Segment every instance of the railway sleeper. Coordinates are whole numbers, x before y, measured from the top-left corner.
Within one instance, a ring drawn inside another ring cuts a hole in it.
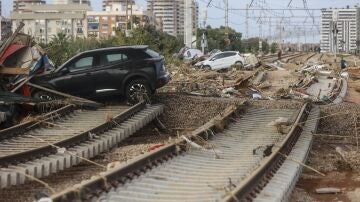
[[[0,188],[4,188],[16,185],[24,184],[29,179],[22,173],[38,178],[42,178],[79,164],[84,161],[80,158],[90,159],[98,155],[103,152],[107,151],[149,123],[163,112],[163,105],[154,105],[147,107],[143,110],[137,113],[126,121],[119,123],[112,129],[107,131],[102,134],[96,134],[95,137],[90,140],[66,149],[74,155],[72,155],[67,152],[48,155],[31,161],[15,165],[11,165],[6,168],[0,168]]]

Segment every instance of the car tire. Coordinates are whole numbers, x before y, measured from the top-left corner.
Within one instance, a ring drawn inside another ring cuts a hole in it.
[[[152,91],[149,84],[148,83],[145,79],[135,79],[137,80],[130,81],[126,86],[125,94],[128,102],[131,104],[135,104],[143,100],[146,100],[146,102],[150,102],[151,100],[151,93]]]
[[[243,67],[243,63],[241,61],[237,61],[235,64],[235,65],[239,65],[239,66]]]
[[[208,65],[206,65],[202,67],[204,68],[202,69],[207,70],[211,70],[211,67]]]
[[[39,90],[37,91],[36,91],[32,93],[32,97],[38,99],[42,101],[50,101],[57,100],[58,97],[55,95],[51,93],[45,91]]]

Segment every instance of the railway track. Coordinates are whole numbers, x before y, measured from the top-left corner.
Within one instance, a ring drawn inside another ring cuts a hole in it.
[[[294,53],[292,54],[286,54],[282,55],[281,60],[286,59],[286,62],[288,62],[288,61],[304,55],[307,53]],[[271,55],[269,56],[265,56],[260,59],[264,61],[265,62],[274,62],[278,60],[278,56],[276,55]]]
[[[0,184],[1,188],[22,184],[27,180],[26,174],[37,178],[41,178],[78,164],[85,159],[91,158],[102,152],[106,151],[130,135],[144,126],[161,113],[163,109],[163,105],[148,105],[143,102],[130,108],[122,106],[109,106],[93,110],[84,110],[76,109],[74,105],[69,105],[48,114],[35,121],[31,121],[2,131],[0,131]]]
[[[221,120],[218,116],[187,136],[189,140],[180,140],[132,161],[126,165],[104,173],[55,195],[51,196],[52,201],[73,201],[77,200],[90,201],[184,201],[233,201],[254,200],[259,193],[277,172],[287,160],[280,153],[284,155],[291,155],[292,149],[303,132],[308,133],[310,129],[306,126],[316,126],[316,123],[306,121],[309,115],[314,120],[318,111],[313,111],[311,104],[306,104],[299,110],[250,109],[243,116],[237,116],[239,109],[226,110]],[[289,120],[290,125],[287,133],[276,127],[268,124],[279,117],[283,117]],[[229,123],[227,128],[223,130],[217,130],[219,126],[225,123]],[[194,142],[200,142],[204,145],[200,148]],[[304,148],[305,154],[310,148]]]

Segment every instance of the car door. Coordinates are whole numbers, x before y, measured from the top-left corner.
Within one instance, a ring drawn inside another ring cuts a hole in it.
[[[121,85],[122,81],[129,71],[131,71],[132,63],[131,58],[130,60],[129,54],[127,54],[125,50],[120,50],[116,51],[111,51],[105,52],[100,55],[100,66],[94,69],[93,75],[96,75],[96,80],[97,84],[95,87],[96,92],[100,93],[109,91],[113,91],[121,89]]]
[[[235,52],[232,52],[228,53],[228,59],[226,65],[228,67],[229,67],[235,64],[238,60],[237,53]]]
[[[74,95],[85,96],[89,96],[94,93],[95,89],[96,82],[94,82],[96,78],[92,71],[95,67],[99,65],[99,57],[95,55],[82,55],[76,58],[65,66],[60,71],[64,72],[61,77],[56,78],[54,82],[57,90]]]
[[[222,68],[224,66],[223,62],[224,62],[223,58],[225,53],[221,53],[215,56],[214,57],[212,60],[211,66],[213,70],[217,70]]]

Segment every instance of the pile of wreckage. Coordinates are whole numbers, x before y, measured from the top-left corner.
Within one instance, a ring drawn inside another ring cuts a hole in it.
[[[259,78],[258,74],[263,74],[259,71],[254,74],[250,71],[240,71],[236,69],[230,69],[227,71],[220,72],[207,70],[201,70],[197,68],[191,67],[185,64],[178,66],[171,66],[169,67],[172,77],[172,81],[161,90],[167,92],[174,92],[200,96],[234,98],[244,98],[263,99],[260,95],[259,87],[263,84],[258,80]]]
[[[11,36],[0,44],[0,83],[1,87],[0,94],[0,128],[8,127],[18,122],[23,118],[40,108],[43,109],[48,103],[32,97],[31,96],[34,89],[50,92],[64,98],[63,102],[71,103],[78,102],[93,103],[93,102],[49,89],[31,83],[31,78],[37,75],[44,74],[54,70],[54,66],[44,50],[37,44],[33,40],[31,36],[19,32],[25,24],[21,23],[20,24]],[[49,104],[53,107],[58,107],[65,103],[54,102]]]
[[[327,65],[316,62],[311,62],[306,64],[299,69],[292,73],[297,75],[297,81],[293,82],[287,86],[283,88],[278,89],[273,95],[267,98],[274,99],[300,99],[309,100],[322,104],[327,104],[335,101],[337,98],[345,96],[347,85],[347,72],[338,72],[328,67]],[[289,71],[282,67],[283,63],[279,61],[271,64],[264,65],[265,70],[256,73],[259,77],[257,80],[260,82],[258,88],[265,88],[270,87],[268,82],[266,80],[266,76],[269,71]]]
[[[333,102],[340,96],[344,96],[344,90],[346,93],[346,73],[336,72],[326,65],[318,63],[308,63],[301,67],[294,70],[290,70],[286,68],[286,64],[279,61],[269,64],[264,64],[257,68],[250,71],[243,69],[230,68],[225,71],[216,71],[204,70],[194,67],[187,63],[177,66],[169,66],[173,79],[164,90],[167,92],[177,92],[200,96],[231,98],[263,99],[267,100],[290,99],[310,100],[322,104]],[[281,86],[273,86],[277,79],[285,80]],[[271,75],[278,74],[275,79]],[[287,75],[292,78],[290,79],[284,76]]]

